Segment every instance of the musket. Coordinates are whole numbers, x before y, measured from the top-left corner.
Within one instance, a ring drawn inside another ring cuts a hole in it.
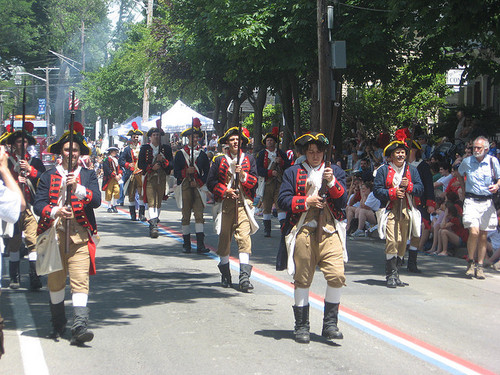
[[[26,96],[26,87],[23,88],[23,92],[22,117],[21,142],[20,157],[20,162],[25,159],[25,152],[26,154],[25,145],[25,118]],[[19,174],[20,176],[25,177],[26,177],[27,173],[22,169],[20,169]],[[21,183],[21,189],[23,193],[24,196],[25,194],[25,183]],[[14,131],[14,125],[12,120],[12,131]]]
[[[237,194],[237,197],[235,203],[235,220],[237,225],[238,223],[238,211],[239,189],[239,173],[237,172],[236,171],[235,176],[233,183],[233,189],[235,190],[235,194]],[[236,164],[237,166],[240,164],[241,142],[242,125],[241,121],[239,121],[238,130],[238,138],[237,159]]]
[[[68,174],[73,171],[72,162],[73,164],[73,134],[74,128],[75,108],[74,109],[75,102],[75,93],[73,89],[72,93],[71,108],[70,116],[69,137],[69,145],[68,168]],[[70,219],[66,219],[65,224],[65,252],[67,253],[69,252],[70,238],[70,230],[69,232]],[[66,197],[65,201],[65,205],[68,210],[72,210],[71,202],[72,190],[72,186],[67,183]]]
[[[192,123],[190,139],[191,139],[190,158],[190,166],[193,167],[194,167],[194,130],[193,117],[192,119]],[[189,174],[189,181],[190,183],[194,181],[194,176],[191,174]]]
[[[410,133],[409,150],[406,154],[404,167],[403,170],[402,178],[405,178],[409,167],[409,158],[414,138],[416,125],[418,120],[418,111],[416,111],[415,116]],[[399,203],[399,208],[397,209],[396,216],[396,220],[401,220],[402,217],[403,201],[404,198],[400,198],[398,199]],[[407,187],[405,187],[406,191]]]
[[[26,97],[26,87],[24,87],[23,90],[23,95],[22,114],[22,128],[21,135],[22,139],[21,146],[21,160],[24,160],[25,154],[25,117]]]
[[[329,134],[327,135],[327,139],[328,143],[324,158],[325,168],[329,168],[331,166],[331,162],[333,150],[332,146],[336,127],[337,118],[337,114],[340,106],[334,105],[333,109],[332,118],[332,125]],[[320,210],[316,232],[316,237],[319,244],[322,240],[323,228],[325,224],[325,214],[324,210],[329,208],[327,207]],[[327,182],[324,178],[322,181],[322,185],[318,193],[318,195],[322,197],[323,200],[326,204],[327,196]],[[340,94],[337,90],[337,98],[339,94]]]
[[[273,167],[272,165],[272,168],[278,172],[278,176],[276,176],[276,180],[277,179],[279,183],[281,183],[283,170],[282,172],[281,167],[275,160]],[[278,132],[276,144],[276,158],[281,156],[280,155],[279,149],[280,143],[281,123],[281,121],[278,126]]]

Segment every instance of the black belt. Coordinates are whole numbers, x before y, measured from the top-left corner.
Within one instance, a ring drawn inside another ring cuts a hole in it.
[[[479,195],[471,193],[466,193],[465,196],[466,198],[470,198],[475,200],[478,201],[486,201],[493,198],[493,196],[491,195],[486,195],[488,196],[483,195]]]

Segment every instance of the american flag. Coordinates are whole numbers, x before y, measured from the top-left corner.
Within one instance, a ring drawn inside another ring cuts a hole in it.
[[[74,105],[74,110],[78,110],[79,108],[79,98],[78,100],[75,96]],[[72,95],[70,92],[69,101],[69,110],[71,110],[73,109],[72,104]]]

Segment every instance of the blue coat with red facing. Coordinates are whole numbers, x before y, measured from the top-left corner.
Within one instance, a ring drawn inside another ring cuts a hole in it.
[[[302,164],[296,164],[287,169],[284,174],[278,198],[278,207],[287,212],[286,220],[282,228],[282,235],[276,265],[276,270],[285,270],[287,264],[286,257],[287,252],[284,237],[289,234],[294,225],[299,221],[301,214],[307,210],[306,204],[307,182],[308,173]],[[326,191],[327,196],[326,200],[328,207],[335,219],[339,220],[343,220],[344,216],[344,210],[347,204],[346,173],[338,166],[332,163],[331,167],[335,178],[335,184]]]
[[[138,159],[138,155],[134,156],[131,149],[130,145],[126,147],[125,147],[123,151],[121,153],[118,159],[119,165],[122,168],[123,172],[123,181],[127,181],[134,171],[135,167],[132,167],[133,164],[137,165]]]
[[[198,169],[194,174],[194,178],[200,188],[202,186],[206,183],[210,166],[210,162],[208,157],[204,151],[200,149],[198,156],[194,162]],[[174,175],[177,179],[177,183],[179,186],[186,177],[186,175],[188,164],[182,151],[180,150],[176,152],[174,159]],[[184,149],[187,154],[190,155],[190,149],[188,146],[184,146]]]
[[[215,202],[221,202],[228,187],[226,183],[228,180],[228,172],[230,171],[230,167],[226,157],[222,154],[215,157],[209,171],[207,179],[207,188],[213,193]],[[245,196],[250,199],[254,200],[257,184],[257,172],[255,160],[252,155],[245,154],[244,159],[239,161],[243,171],[247,173],[246,181],[241,183],[242,189]]]
[[[138,165],[144,175],[151,171],[154,165],[153,149],[150,144],[145,144],[141,146],[138,158]],[[165,161],[161,163],[161,167],[168,176],[173,168],[172,164],[173,158],[172,149],[170,145],[162,144],[161,143],[159,152],[163,154]]]
[[[44,165],[42,161],[35,157],[31,157],[29,153],[26,153],[24,159],[30,164],[30,168],[27,173],[26,178],[31,181],[32,186],[36,189],[39,179],[46,170]],[[15,180],[19,182],[19,174],[15,169],[11,159],[10,158],[14,159],[16,163],[20,163],[16,154],[9,154],[8,166]],[[29,188],[28,184],[24,184],[24,195],[28,203],[33,203],[34,196]]]
[[[268,169],[270,161],[265,148],[264,150],[260,151],[257,157],[257,171],[259,176],[267,178],[272,177],[272,169]],[[284,151],[277,149],[279,157],[281,158],[280,166],[283,171],[291,166],[291,162],[288,158]]]
[[[113,162],[111,158],[107,157],[103,162],[103,172],[102,191],[105,191],[111,180],[113,179],[118,175],[123,175],[123,172],[118,163],[115,170],[113,166]]]
[[[78,178],[78,183],[86,188],[86,194],[83,199],[79,199],[73,193],[71,197],[71,204],[74,214],[75,219],[80,225],[89,230],[91,234],[97,234],[97,227],[94,210],[101,205],[101,194],[97,177],[94,171],[85,168],[81,168]],[[40,178],[33,208],[36,215],[40,216],[37,232],[39,234],[47,230],[51,225],[53,221],[50,215],[53,208],[58,205],[58,200],[62,178],[55,167],[43,173]],[[89,243],[89,250],[91,257],[91,265],[90,274],[95,274],[95,245]]]
[[[389,201],[388,209],[392,208],[392,202],[398,199],[396,195],[397,191],[397,187],[393,187],[393,181],[395,174],[395,170],[388,164],[383,164],[377,171],[374,182],[373,192],[376,198],[381,201],[381,207],[385,207]],[[424,188],[419,174],[415,166],[409,165],[406,171],[405,177],[407,177],[409,181],[406,191],[409,194],[418,197],[422,196]]]

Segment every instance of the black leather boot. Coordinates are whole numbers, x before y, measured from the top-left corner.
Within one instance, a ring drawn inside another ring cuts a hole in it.
[[[218,267],[220,271],[221,275],[221,286],[225,288],[232,287],[232,280],[230,271],[230,267],[229,263],[228,263],[221,265],[219,263]]]
[[[139,220],[143,222],[145,222],[147,220],[145,214],[145,206],[139,206]]]
[[[278,222],[280,223],[280,230],[283,231],[283,227],[285,223],[286,219],[282,219]]]
[[[183,252],[186,253],[191,253],[191,245],[190,234],[186,234],[184,235],[183,236]]]
[[[252,266],[248,264],[240,264],[239,286],[241,291],[243,292],[247,292],[254,289],[253,285],[251,284],[249,279],[251,275],[251,273],[253,266]]]
[[[132,222],[133,221],[137,221],[136,213],[136,209],[135,206],[129,206],[129,210]]]
[[[3,333],[4,325],[4,320],[0,315],[0,359],[5,352],[4,347],[4,337]]]
[[[271,237],[271,220],[263,220],[264,226],[264,237]]]
[[[397,274],[397,265],[396,267],[397,260],[397,256],[394,257],[388,260],[386,260],[386,286],[389,288],[396,288],[397,286],[396,276]]]
[[[13,289],[18,289],[20,286],[20,261],[9,261],[9,268],[10,284],[10,288]]]
[[[404,287],[408,285],[410,285],[409,284],[402,282],[399,277],[399,271],[403,263],[403,258],[400,258],[398,255],[396,263],[396,285],[399,287]]]
[[[339,339],[343,339],[343,334],[339,330],[337,325],[338,323],[338,317],[339,303],[331,303],[325,302],[324,307],[324,316],[323,321],[322,336],[329,340]]]
[[[197,253],[201,253],[201,254],[210,252],[210,250],[209,249],[205,247],[204,240],[204,236],[205,236],[203,232],[198,232],[200,233],[196,233],[197,247]]]
[[[294,329],[295,341],[298,343],[303,343],[308,344],[310,341],[310,334],[309,311],[309,305],[305,306],[292,306],[293,308],[295,320],[295,325]]]
[[[67,320],[65,314],[65,310],[64,301],[57,304],[50,303],[50,308],[51,316],[52,330],[50,334],[50,338],[56,339],[63,336],[65,332]]]
[[[159,234],[158,229],[158,218],[154,218],[154,219],[149,220],[150,228],[149,226],[150,233],[150,237],[153,238],[158,238]]]
[[[408,253],[408,259],[407,270],[412,273],[421,273],[421,269],[420,271],[417,267],[417,261],[418,251],[416,250],[409,250]]]
[[[71,330],[72,336],[70,344],[79,346],[83,344],[92,340],[94,336],[93,332],[87,329],[89,315],[89,307],[74,307],[74,321]]]
[[[42,288],[42,284],[40,276],[37,275],[36,270],[36,261],[29,261],[29,274],[30,286],[30,290],[34,291],[38,290]]]

